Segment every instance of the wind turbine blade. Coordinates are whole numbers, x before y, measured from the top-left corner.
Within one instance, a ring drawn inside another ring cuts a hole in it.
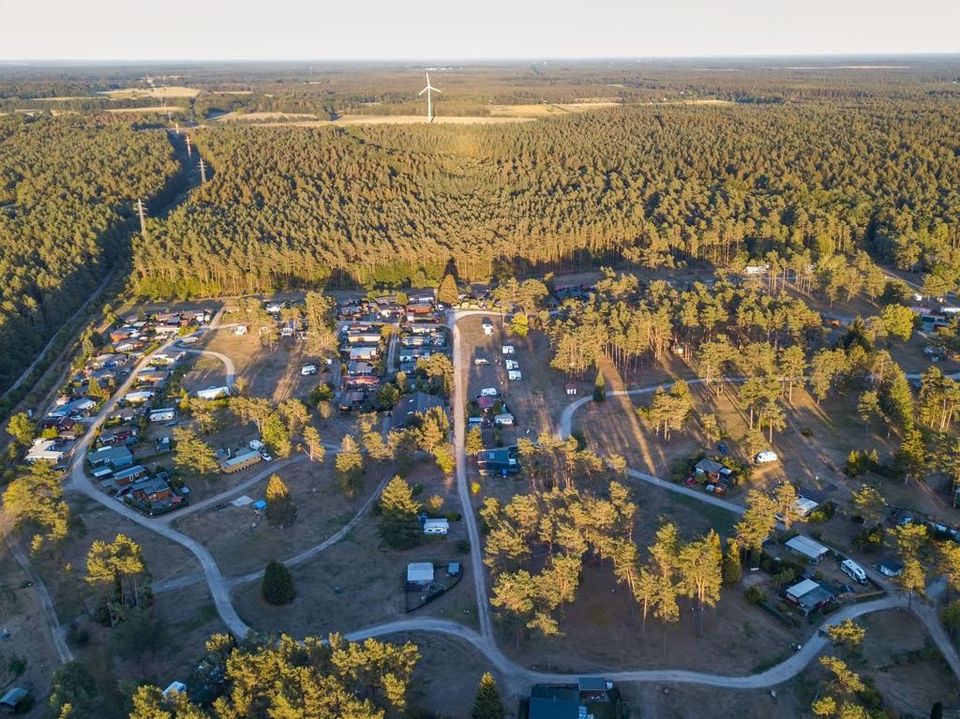
[[[426,87],[418,93],[418,96],[422,95],[429,90],[433,89],[432,88]]]

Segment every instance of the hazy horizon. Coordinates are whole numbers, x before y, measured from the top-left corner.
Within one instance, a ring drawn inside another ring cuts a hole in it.
[[[790,57],[851,57],[956,54],[959,50],[960,3],[943,0],[917,0],[908,7],[890,0],[815,0],[770,4],[759,10],[751,0],[678,0],[668,3],[600,1],[588,5],[570,0],[490,0],[481,7],[457,7],[434,0],[400,4],[382,0],[330,8],[300,0],[276,0],[265,10],[251,3],[235,3],[225,7],[213,0],[196,0],[186,13],[165,13],[133,8],[121,0],[93,0],[82,3],[63,3],[53,13],[41,4],[18,3],[6,9],[0,36],[0,61],[27,62],[347,62],[450,62],[613,59],[630,60]]]

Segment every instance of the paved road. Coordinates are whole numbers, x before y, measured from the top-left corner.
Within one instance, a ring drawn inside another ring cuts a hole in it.
[[[192,354],[196,354],[213,357],[221,361],[224,365],[226,376],[225,382],[227,387],[233,388],[236,376],[236,370],[233,361],[227,356],[221,353],[213,351],[200,349],[192,349],[178,344],[179,349]]]
[[[84,469],[85,457],[95,432],[129,389],[135,381],[138,371],[149,364],[151,355],[143,357],[124,382],[104,405],[94,419],[87,432],[74,447],[66,488],[83,494],[118,514],[183,546],[196,556],[202,568],[218,613],[229,631],[239,637],[244,637],[249,629],[236,612],[230,601],[229,590],[217,565],[209,551],[194,539],[174,530],[168,525],[146,517],[127,505],[108,496],[92,484]],[[171,340],[160,347],[157,351],[162,352],[169,348],[176,340]]]
[[[644,682],[693,684],[731,689],[762,689],[782,684],[800,673],[828,645],[828,639],[820,632],[829,626],[875,612],[894,609],[906,610],[909,601],[902,595],[892,595],[874,601],[850,605],[830,616],[801,648],[788,659],[760,673],[743,676],[732,676],[672,669],[603,671],[604,678],[617,682]],[[515,663],[504,655],[490,637],[485,637],[470,628],[453,622],[425,618],[386,623],[346,634],[346,638],[353,641],[405,632],[431,632],[454,636],[470,644],[506,677],[520,678],[527,683],[574,683],[580,674],[545,673],[533,671]],[[911,611],[931,630],[931,634],[956,674],[960,679],[960,663],[949,639],[939,625],[934,608],[915,600]]]
[[[485,567],[482,560],[482,546],[467,479],[465,441],[465,413],[467,388],[464,374],[470,363],[465,355],[457,322],[462,313],[453,310],[448,316],[448,326],[453,333],[454,387],[452,401],[452,410],[454,421],[454,445],[458,494],[462,508],[462,514],[466,523],[471,549],[471,563],[478,614],[482,636],[492,641],[493,634],[488,597],[486,587]]]

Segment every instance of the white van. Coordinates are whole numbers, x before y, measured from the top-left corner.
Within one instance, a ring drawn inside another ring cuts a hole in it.
[[[846,559],[841,564],[841,570],[857,583],[863,584],[867,584],[867,577],[863,568],[851,559]]]
[[[307,364],[302,367],[300,372],[302,376],[314,375],[317,374],[317,369],[316,365],[312,364]]]
[[[492,387],[482,388],[480,391],[479,396],[484,397],[497,397],[499,393],[497,389]]]
[[[759,452],[755,457],[755,462],[758,464],[774,462],[778,460],[777,454],[772,451],[768,450]]]

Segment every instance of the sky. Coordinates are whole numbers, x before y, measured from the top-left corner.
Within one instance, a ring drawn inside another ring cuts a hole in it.
[[[960,0],[484,0],[470,3],[454,0],[192,0],[188,2],[154,3],[125,0],[0,0],[0,60],[231,60],[254,59],[291,60],[455,60],[500,59],[702,57],[714,56],[953,53],[960,52]]]

